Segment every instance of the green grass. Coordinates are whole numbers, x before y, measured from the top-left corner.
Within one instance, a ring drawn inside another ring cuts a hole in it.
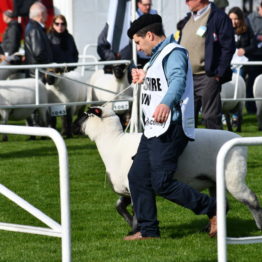
[[[189,211],[160,198],[157,201],[162,238],[157,240],[126,242],[122,240],[129,230],[128,226],[115,210],[115,203],[118,197],[112,190],[108,182],[105,178],[105,169],[96,149],[95,144],[86,137],[78,137],[66,141],[69,157],[71,196],[72,242],[72,261],[117,262],[188,262],[217,261],[217,248],[216,239],[210,239],[207,234],[200,231],[207,224],[207,218],[203,216],[196,216]],[[9,142],[5,143],[1,142],[0,165],[1,170],[0,183],[6,186],[56,220],[60,223],[59,205],[58,162],[56,148],[51,140],[45,140],[27,141],[27,136],[9,136]],[[61,261],[61,240],[56,238],[4,231],[0,231],[0,262],[30,262],[36,261],[40,262]],[[229,236],[251,236],[260,235],[250,214],[246,207],[230,197],[230,210],[227,220]],[[44,226],[41,222],[31,216],[4,197],[0,195],[0,221],[13,223],[40,226]],[[250,147],[248,165],[248,183],[251,189],[255,191],[262,203],[261,147]],[[261,244],[253,244],[251,245],[228,245],[228,261],[262,261],[262,251]],[[255,116],[245,116],[242,136],[261,136],[256,130]]]

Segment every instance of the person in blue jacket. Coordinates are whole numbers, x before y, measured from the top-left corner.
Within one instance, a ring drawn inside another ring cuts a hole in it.
[[[222,113],[222,109],[220,93],[222,84],[232,79],[232,71],[230,67],[231,60],[235,51],[235,47],[234,30],[231,21],[224,11],[218,8],[211,2],[207,0],[185,0],[191,12],[188,13],[187,16],[178,23],[177,28],[180,32],[179,37],[179,43],[188,50],[189,56],[193,71],[195,106],[195,122],[197,127],[198,121],[198,116],[201,108],[203,121],[206,128],[213,129],[222,129],[222,123],[221,119]]]
[[[216,203],[215,199],[199,192],[185,184],[173,179],[173,175],[176,170],[178,160],[189,140],[194,140],[194,110],[193,87],[191,67],[188,61],[188,54],[186,50],[175,42],[173,35],[166,37],[163,30],[162,19],[159,15],[146,14],[134,21],[128,31],[128,36],[135,41],[138,50],[144,51],[146,55],[152,55],[147,72],[142,69],[132,69],[133,83],[143,83],[141,93],[141,105],[145,122],[144,131],[136,154],[128,175],[131,196],[135,213],[138,223],[138,232],[125,237],[124,240],[138,240],[154,238],[159,238],[160,234],[157,217],[156,200],[156,194],[191,210],[196,214],[207,214],[210,220],[210,228],[209,235],[212,237],[216,235]]]

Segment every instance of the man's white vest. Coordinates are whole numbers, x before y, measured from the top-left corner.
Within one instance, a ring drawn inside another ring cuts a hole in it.
[[[168,86],[164,71],[162,64],[164,58],[177,47],[184,48],[175,43],[171,43],[166,46],[162,50],[153,63],[147,70],[145,82],[142,86],[142,94],[141,100],[142,108],[145,118],[145,123],[144,134],[147,138],[156,137],[161,135],[166,132],[170,124],[171,120],[171,113],[170,113],[166,122],[162,123],[155,122],[154,118],[152,117],[156,107],[160,104],[168,89]],[[193,85],[192,70],[190,64],[188,60],[188,68],[185,91],[181,99],[182,124],[185,135],[191,139],[195,138],[194,108]]]

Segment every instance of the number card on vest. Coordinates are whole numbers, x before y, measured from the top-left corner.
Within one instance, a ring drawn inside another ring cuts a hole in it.
[[[163,49],[150,67],[148,68],[145,80],[142,86],[142,94],[141,100],[142,108],[145,118],[145,122],[144,135],[148,138],[157,137],[165,133],[170,125],[171,119],[171,114],[170,112],[166,122],[162,123],[156,122],[152,116],[156,108],[161,102],[167,91],[168,86],[164,71],[162,64],[163,59],[176,47],[182,48],[181,46],[175,43],[171,43],[166,46]],[[189,63],[186,84],[186,88],[181,100],[182,123],[183,127],[185,133],[189,138],[194,139],[194,119],[193,88],[192,71]]]

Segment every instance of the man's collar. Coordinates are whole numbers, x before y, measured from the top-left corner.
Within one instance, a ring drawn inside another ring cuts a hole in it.
[[[195,12],[191,12],[193,16],[193,17],[195,20],[199,18],[207,12],[208,12],[208,11],[211,7],[211,3],[208,4],[208,5],[201,9]]]

